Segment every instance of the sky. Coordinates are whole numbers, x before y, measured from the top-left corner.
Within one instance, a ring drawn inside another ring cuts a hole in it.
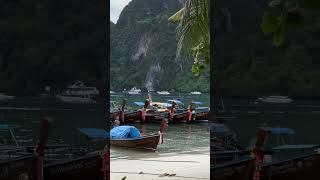
[[[120,14],[123,9],[131,0],[110,0],[110,20],[115,23],[116,23],[118,19]]]

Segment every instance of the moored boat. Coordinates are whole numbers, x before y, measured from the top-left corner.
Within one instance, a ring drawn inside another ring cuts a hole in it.
[[[157,94],[162,95],[170,95],[170,92],[166,91],[157,91]]]
[[[280,104],[284,104],[291,103],[293,100],[287,96],[268,96],[266,97],[262,97],[258,98],[258,101],[265,103],[271,103]]]
[[[139,89],[135,87],[134,87],[130,89],[127,93],[131,95],[139,95],[141,93],[141,89]]]
[[[116,139],[110,139],[110,144],[114,146],[137,149],[146,149],[153,150],[157,149],[158,143],[159,143],[160,135],[158,134],[147,134],[140,137],[134,138]]]
[[[117,126],[110,130],[110,145],[120,147],[132,149],[149,150],[156,150],[159,143],[163,143],[163,135],[162,135],[165,129],[166,125],[166,123],[164,119],[161,124],[160,129],[158,133],[150,134],[141,134],[139,130],[133,126]]]
[[[258,127],[257,138],[255,145],[248,151],[237,151],[232,153],[244,152],[244,154],[234,156],[234,159],[220,164],[214,164],[211,168],[211,179],[226,180],[253,179],[254,177],[263,180],[270,180],[268,179],[277,180],[290,179],[297,180],[306,179],[314,180],[318,179],[318,170],[320,166],[320,158],[319,145],[305,145],[283,144],[285,143],[284,139],[278,136],[286,136],[294,134],[294,130],[287,128]],[[273,140],[273,137],[268,136],[275,136],[276,143],[281,141],[282,145],[270,146],[268,142]],[[220,153],[227,154],[226,150]],[[251,158],[249,155],[249,151],[251,155]],[[218,154],[216,152],[212,154]]]
[[[20,154],[14,150],[12,150],[5,153],[1,150],[0,165],[0,180],[20,180],[24,179],[33,180],[38,180],[39,178],[37,171],[37,166],[38,160],[34,155],[30,153],[26,153]]]
[[[7,134],[14,140],[11,140],[9,145],[1,145],[1,158],[5,155],[11,159],[0,162],[0,179],[13,179],[19,180],[23,179],[36,180],[42,179],[41,174],[43,174],[43,179],[48,180],[62,179],[65,180],[84,180],[92,178],[97,179],[103,179],[104,175],[102,165],[102,158],[99,151],[92,152],[85,148],[66,145],[46,145],[48,137],[49,119],[44,118],[41,122],[39,141],[38,146],[21,146],[16,143],[12,143],[15,139],[12,133]]]
[[[209,116],[209,112],[205,111],[203,112],[197,112],[193,113],[192,117],[193,121],[208,120]]]
[[[99,94],[99,92],[97,88],[95,87],[89,87],[85,86],[83,82],[79,81],[76,81],[71,85],[64,89],[63,93],[56,96],[59,99],[63,102],[68,103],[86,103],[91,104],[96,103],[95,99]]]
[[[198,91],[194,91],[189,93],[192,95],[201,95],[202,93]]]
[[[0,101],[9,100],[10,100],[14,99],[14,96],[10,96],[3,93],[0,93]]]
[[[77,156],[79,157],[74,157],[70,159],[70,157],[65,157],[62,159],[51,159],[47,158],[45,159],[44,174],[44,179],[47,180],[54,180],[58,179],[69,180],[76,180],[99,179],[103,179],[102,163],[102,159],[101,155],[97,151],[96,153],[92,153],[80,155]]]

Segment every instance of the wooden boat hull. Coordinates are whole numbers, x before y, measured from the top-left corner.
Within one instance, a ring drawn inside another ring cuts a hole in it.
[[[141,138],[125,139],[110,139],[110,145],[127,148],[140,149],[147,149],[154,150],[156,149],[159,142],[160,135],[146,135]]]
[[[253,169],[253,163],[254,163],[252,158],[247,158],[237,161],[235,161],[223,164],[224,165],[213,166],[213,168],[211,168],[211,174],[210,172],[211,179],[218,180],[247,180],[252,179]]]
[[[36,167],[37,161],[36,157],[32,155],[27,156],[15,158],[1,162],[0,165],[0,180],[20,180],[24,178],[24,177],[29,179],[27,180],[37,180],[37,174]]]
[[[140,122],[141,118],[141,111],[135,111],[131,112],[126,112],[124,115],[124,121],[127,122]]]
[[[268,179],[277,180],[299,180],[303,179],[314,180],[318,180],[319,178],[320,158],[320,154],[314,154],[310,155],[307,155],[286,160],[262,165],[262,180],[270,180]],[[253,160],[248,159],[231,163],[226,163],[222,165],[211,168],[211,179],[220,180],[242,180],[253,179]]]
[[[174,123],[178,123],[185,122],[188,120],[188,112],[182,112],[184,113],[174,114],[172,122]]]
[[[313,180],[318,180],[320,176],[319,174],[320,164],[320,154],[312,154],[310,155],[306,155],[291,159],[276,163],[269,164],[265,165],[262,167],[263,171],[263,176],[264,174],[263,180],[267,180],[271,178],[273,180],[284,180],[288,179],[293,180],[300,180],[304,179]]]
[[[88,155],[70,160],[67,160],[63,162],[61,162],[50,164],[46,164],[44,167],[44,179],[47,180],[84,180],[93,179],[102,180],[103,178],[102,164],[102,160],[101,156],[97,153],[89,155]]]
[[[116,119],[119,114],[119,112],[110,112],[110,120],[113,121]]]
[[[209,116],[209,112],[198,112],[192,115],[194,116],[192,117],[193,121],[206,120],[208,120]]]

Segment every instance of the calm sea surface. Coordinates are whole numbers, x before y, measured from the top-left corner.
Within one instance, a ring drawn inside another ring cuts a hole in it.
[[[87,143],[86,139],[78,130],[78,128],[105,128],[106,125],[105,120],[105,112],[102,105],[88,106],[64,104],[49,100],[46,101],[39,98],[16,98],[15,100],[0,103],[0,124],[7,124],[13,127],[13,130],[19,144],[31,145],[36,143],[38,139],[40,118],[44,116],[50,116],[55,120],[51,125],[49,133],[49,144],[78,144]]]
[[[239,99],[225,98],[224,100],[225,112],[220,114],[220,116],[225,117],[226,123],[240,138],[242,145],[246,147],[255,135],[256,131],[256,127],[262,126],[283,127],[295,129],[295,134],[293,138],[295,143],[312,144],[320,144],[320,138],[319,134],[320,126],[320,100],[294,100],[293,103],[287,104],[255,104],[246,99]]]

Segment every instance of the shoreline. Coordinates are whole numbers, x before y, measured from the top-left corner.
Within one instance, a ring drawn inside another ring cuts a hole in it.
[[[196,151],[184,152],[180,154],[176,153],[170,153],[162,154],[157,157],[143,158],[125,158],[110,159],[110,178],[113,180],[121,180],[125,175],[127,180],[167,180],[165,179],[176,180],[188,179],[201,180],[210,179],[210,150],[203,150],[201,151]]]

